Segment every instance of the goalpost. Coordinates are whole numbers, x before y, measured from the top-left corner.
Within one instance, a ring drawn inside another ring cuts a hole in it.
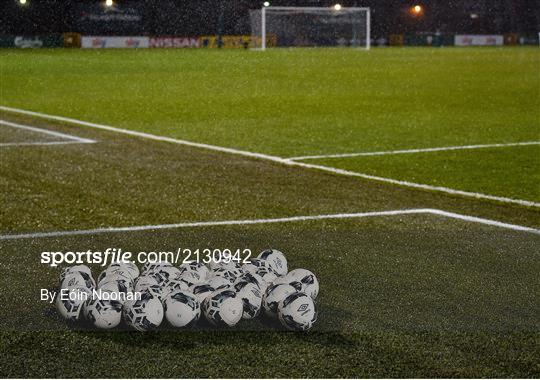
[[[250,11],[252,47],[257,49],[264,50],[269,47],[352,47],[370,49],[370,8],[362,7],[305,7],[283,6],[270,6]]]

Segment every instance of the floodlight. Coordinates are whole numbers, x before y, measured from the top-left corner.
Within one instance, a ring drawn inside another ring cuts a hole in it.
[[[412,12],[417,15],[419,15],[423,10],[422,6],[418,5],[416,5],[412,8]]]
[[[266,1],[263,3],[264,7],[269,7],[270,6],[270,2]]]
[[[337,11],[341,10],[342,8],[341,4],[337,3],[339,4],[335,4],[334,7],[334,9]]]
[[[19,3],[22,5],[26,5],[27,4],[27,0],[19,0]]]
[[[113,0],[106,0],[105,3],[106,6],[109,7],[113,6]]]

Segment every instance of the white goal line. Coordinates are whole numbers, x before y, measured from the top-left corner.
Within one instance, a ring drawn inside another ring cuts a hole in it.
[[[82,138],[72,135],[31,126],[7,121],[0,119],[0,125],[6,126],[38,133],[52,136],[64,139],[63,141],[32,141],[30,142],[26,141],[20,142],[0,143],[0,147],[19,146],[53,145],[62,145],[78,143],[94,143],[97,141],[85,138]]]
[[[291,157],[287,159],[297,161],[313,159],[336,158],[344,158],[353,157],[372,156],[406,154],[447,151],[462,150],[469,150],[489,148],[497,148],[508,147],[523,146],[540,145],[540,141],[527,141],[523,142],[505,143],[483,144],[473,145],[453,146],[428,148],[412,149],[368,152],[350,153],[305,156]]]
[[[494,220],[459,214],[436,209],[405,209],[401,210],[396,210],[356,213],[346,213],[303,216],[297,216],[277,218],[240,220],[207,221],[197,222],[188,222],[169,224],[120,227],[111,227],[82,230],[42,232],[0,235],[0,240],[13,240],[68,236],[89,235],[108,233],[127,232],[154,230],[220,226],[225,226],[248,225],[297,222],[324,220],[362,218],[403,215],[420,214],[436,215],[448,218],[513,230],[516,231],[524,231],[540,235],[540,230],[530,227],[506,223]]]
[[[422,184],[371,175],[363,173],[354,172],[327,166],[311,164],[292,160],[276,156],[230,148],[178,139],[125,129],[54,115],[10,107],[0,106],[0,110],[25,115],[68,123],[76,125],[109,131],[152,140],[177,144],[241,156],[270,161],[286,165],[318,170],[340,175],[348,176],[413,188],[438,192],[465,197],[493,201],[510,204],[516,204],[529,207],[540,207],[540,203],[524,200],[453,189],[445,187]]]

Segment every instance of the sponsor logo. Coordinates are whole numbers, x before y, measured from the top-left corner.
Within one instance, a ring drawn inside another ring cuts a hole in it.
[[[16,47],[23,48],[38,48],[43,46],[43,42],[40,38],[36,37],[32,38],[26,38],[21,36],[17,36],[14,40],[14,44]]]
[[[196,48],[200,46],[199,39],[191,37],[154,37],[149,39],[149,46],[152,48]]]

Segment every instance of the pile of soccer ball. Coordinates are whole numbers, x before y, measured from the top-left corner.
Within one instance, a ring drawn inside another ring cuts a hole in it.
[[[307,269],[296,269],[288,272],[287,261],[283,253],[277,250],[265,250],[256,258],[242,265],[235,261],[211,263],[207,266],[198,262],[193,262],[176,267],[167,262],[146,263],[141,273],[135,263],[113,263],[98,276],[97,286],[89,268],[83,264],[64,269],[60,276],[60,288],[67,292],[88,295],[88,297],[56,297],[56,305],[59,312],[65,319],[72,321],[86,320],[98,328],[109,329],[118,326],[123,319],[128,326],[140,331],[155,330],[165,318],[172,327],[191,327],[203,316],[211,325],[230,327],[237,325],[241,319],[252,319],[264,314],[269,318],[278,319],[287,329],[305,331],[311,329],[317,318],[314,301],[319,291],[318,279]],[[139,297],[125,297],[128,293]]]

